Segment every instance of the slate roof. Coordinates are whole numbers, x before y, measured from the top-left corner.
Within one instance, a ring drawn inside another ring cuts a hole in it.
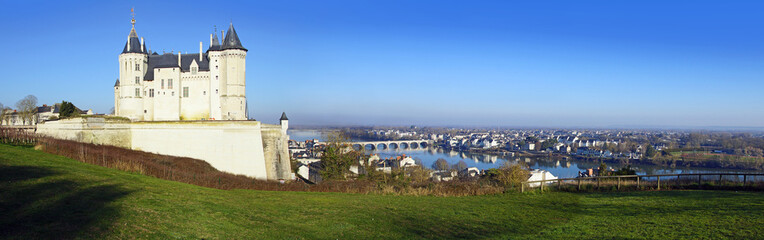
[[[213,39],[211,44],[207,51],[218,51],[222,50],[220,43],[219,43],[217,35],[213,33]]]
[[[282,114],[280,120],[288,120],[287,116],[286,116],[285,112],[282,112]]]
[[[178,67],[178,55],[176,54],[166,53],[162,55],[155,55],[153,54],[148,56],[148,67],[145,75],[143,79],[146,81],[150,81],[154,80],[154,68],[173,68]],[[209,60],[206,53],[202,53],[202,61],[199,61],[199,53],[192,53],[190,54],[181,54],[181,63],[180,67],[182,72],[189,72],[191,64],[195,59],[199,67],[198,71],[209,71]]]
[[[114,85],[114,87],[115,87],[119,86],[120,82],[119,79],[117,79]]]
[[[53,106],[42,106],[37,108],[37,113],[42,113],[46,112],[59,113],[59,107],[60,103],[58,103]]]
[[[141,49],[141,44],[140,39],[137,34],[134,27],[133,27],[128,37],[129,37],[130,41],[128,42],[126,41],[125,47],[123,49],[122,53],[142,53],[147,54],[147,51],[144,43],[143,50],[142,52]],[[128,49],[128,44],[129,42],[130,46],[129,52]]]
[[[223,50],[230,49],[240,49],[246,51],[247,51],[247,49],[243,47],[233,26],[231,22],[227,33],[222,44],[222,48]]]

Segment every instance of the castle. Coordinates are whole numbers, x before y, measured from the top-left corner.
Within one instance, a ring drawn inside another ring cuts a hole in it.
[[[116,118],[73,118],[45,122],[36,126],[37,133],[55,138],[98,144],[108,145],[161,154],[199,159],[207,162],[213,167],[221,171],[267,180],[294,180],[288,148],[288,119],[283,112],[278,125],[263,123],[248,119],[245,91],[245,61],[247,49],[243,47],[231,23],[221,45],[216,34],[211,34],[209,47],[204,51],[201,41],[199,52],[194,54],[168,53],[158,54],[147,49],[144,40],[135,32],[135,20],[133,17],[131,30],[119,58],[119,77],[114,85],[114,115],[129,118],[130,122]],[[250,120],[246,121],[187,121],[183,120]]]
[[[203,52],[203,43],[199,42],[199,53],[186,54],[164,53],[160,55],[147,49],[143,38],[138,36],[135,30],[135,19],[132,18],[132,27],[123,50],[119,57],[119,77],[114,86],[115,115],[129,118],[134,121],[220,120],[244,120],[248,119],[245,89],[245,64],[247,51],[239,39],[232,23],[224,37],[222,44],[218,42],[218,36],[214,33],[210,35],[210,44],[207,50]]]

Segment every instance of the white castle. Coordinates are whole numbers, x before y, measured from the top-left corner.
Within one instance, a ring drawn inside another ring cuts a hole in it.
[[[119,77],[114,86],[115,115],[126,117],[134,121],[218,120],[244,120],[248,118],[245,91],[245,65],[247,49],[243,47],[232,24],[232,22],[221,45],[215,33],[211,34],[209,48],[203,52],[201,41],[199,45],[199,53],[185,54],[164,53],[160,55],[147,49],[143,38],[138,36],[135,30],[135,19],[123,50],[119,57]]]

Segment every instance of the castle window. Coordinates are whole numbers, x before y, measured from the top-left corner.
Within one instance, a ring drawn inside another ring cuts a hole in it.
[[[149,89],[149,97],[154,97],[154,89]]]
[[[218,69],[218,66],[216,64],[215,68]]]
[[[140,71],[140,64],[138,63],[135,64],[135,69],[136,71]]]
[[[135,97],[140,97],[140,89],[139,88],[135,88]]]
[[[218,89],[217,88],[215,92],[216,92],[217,95],[218,93]]]
[[[206,91],[203,91],[203,95],[206,95]]]
[[[172,91],[171,94],[171,96],[174,96],[174,91]]]
[[[197,71],[197,67],[192,67],[191,70],[192,74],[197,74],[198,70]]]
[[[135,84],[139,84],[140,82],[140,77],[136,76],[135,79]]]
[[[173,89],[173,79],[168,79],[168,89]]]
[[[165,83],[164,79],[161,79],[161,89],[164,89],[164,83]]]
[[[189,94],[189,90],[188,87],[183,87],[183,97],[187,98]]]

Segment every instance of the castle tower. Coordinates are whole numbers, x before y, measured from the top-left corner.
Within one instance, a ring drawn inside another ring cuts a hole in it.
[[[282,114],[280,120],[280,125],[282,129],[282,132],[286,133],[286,131],[288,128],[288,119],[285,113],[286,112],[282,112]]]
[[[143,78],[145,76],[148,60],[148,52],[142,38],[139,38],[135,30],[135,19],[131,19],[132,28],[127,38],[127,41],[123,50],[119,57],[119,79],[115,85],[115,93],[119,95],[115,97],[115,115],[127,117],[133,120],[142,120],[143,116],[143,102],[142,98],[144,94],[144,90],[142,86]]]
[[[221,74],[222,55],[222,51],[221,46],[219,43],[217,35],[214,33],[210,35],[210,46],[207,52],[209,60],[210,65],[209,66],[210,71],[209,92],[210,90],[209,99],[210,104],[209,115],[209,119],[213,119],[218,120],[222,119],[221,109],[220,86],[221,79],[220,72]]]
[[[231,22],[221,46],[222,52],[220,59],[221,64],[220,67],[222,69],[220,77],[219,87],[221,107],[221,119],[230,120],[246,120],[246,107],[245,84],[245,62],[247,49],[243,47]]]

